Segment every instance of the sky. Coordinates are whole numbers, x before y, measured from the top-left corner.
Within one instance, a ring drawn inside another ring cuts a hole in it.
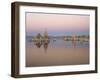
[[[26,35],[31,36],[33,36],[37,34],[38,33],[39,33],[43,34],[45,30],[47,31],[49,35],[55,36],[68,35],[76,34],[81,35],[89,35],[90,17],[89,15],[80,15],[72,14],[74,15],[68,14],[58,14],[42,13],[26,13],[26,18],[25,16],[26,22]]]

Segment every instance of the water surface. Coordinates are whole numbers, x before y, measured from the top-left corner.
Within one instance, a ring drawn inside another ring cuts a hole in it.
[[[34,40],[33,42],[31,37],[26,37],[26,67],[35,67],[39,66],[37,67],[44,66],[54,66],[58,65],[56,66],[63,65],[78,65],[85,64],[89,64],[89,44],[88,40],[87,42],[75,41],[76,42],[69,41],[65,41],[62,39],[54,39],[52,38],[48,44],[45,44],[35,45]]]

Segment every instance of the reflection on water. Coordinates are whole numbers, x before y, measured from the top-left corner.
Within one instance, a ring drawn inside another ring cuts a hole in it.
[[[46,42],[42,41],[36,42],[32,40],[32,37],[26,37],[26,67],[33,67],[48,66],[63,65],[74,65],[85,64],[89,64],[89,41],[76,41],[68,40],[64,40],[60,38],[58,39],[59,38],[54,38],[48,39],[50,40]]]
[[[55,47],[64,48],[88,48],[89,46],[89,41],[65,41],[62,39],[53,39],[53,38],[48,41],[50,42],[46,42],[46,43],[42,41],[37,43],[33,41],[32,42],[32,38],[26,38],[26,43],[27,47],[26,45],[27,48],[30,47],[45,48],[44,49],[46,53],[48,49],[48,47],[57,48]]]
[[[42,44],[46,53],[48,46],[49,43],[42,43],[44,42],[36,43],[34,41],[34,45],[38,48],[42,47]]]

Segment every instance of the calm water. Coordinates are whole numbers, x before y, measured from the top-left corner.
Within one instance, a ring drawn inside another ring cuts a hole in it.
[[[75,41],[75,43],[74,43],[71,41],[64,41],[63,39],[59,39],[53,40],[55,39],[50,39],[50,43],[49,41],[48,46],[53,48],[58,47],[62,48],[60,47],[69,48],[73,47],[80,48],[88,48],[89,46],[89,42],[88,41],[86,42]],[[26,44],[27,46],[25,47],[32,47],[36,46],[32,40],[32,38],[26,38]],[[41,43],[40,48],[43,47],[43,43],[42,45]]]
[[[85,64],[89,64],[89,42],[83,42],[77,41],[73,43],[72,41],[65,41],[61,39],[55,39],[57,40],[51,39],[50,38],[50,42],[48,44],[44,45],[44,44],[37,45],[36,46],[32,40],[32,38],[26,38],[26,67],[33,67],[48,66],[63,65],[76,65]]]

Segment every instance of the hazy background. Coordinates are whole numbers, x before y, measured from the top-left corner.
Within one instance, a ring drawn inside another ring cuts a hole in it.
[[[26,13],[26,30],[27,34],[25,35],[29,36],[32,35],[36,35],[38,33],[44,33],[45,29],[46,29],[49,35],[68,35],[79,34],[79,35],[83,34],[88,35],[89,33],[89,26],[90,22],[89,15],[75,15],[65,14],[67,15],[63,14],[57,14],[41,13]]]

